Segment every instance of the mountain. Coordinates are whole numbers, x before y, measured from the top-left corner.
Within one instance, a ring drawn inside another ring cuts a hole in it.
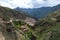
[[[38,23],[34,27],[30,26],[29,25],[27,26],[26,24],[24,27],[21,26],[19,28],[22,27],[22,29],[19,30],[22,30],[25,35],[23,35],[24,37],[22,37],[22,35],[18,34],[20,40],[21,39],[21,40],[26,40],[27,39],[27,40],[60,40],[60,10],[58,10],[51,13],[46,18],[43,18],[38,21]],[[28,29],[28,30],[23,31],[24,29]],[[19,23],[18,25],[20,25]],[[16,24],[16,23],[15,23]],[[26,26],[27,26],[27,27]],[[35,28],[34,27],[35,27]],[[34,28],[34,29],[33,28]],[[20,36],[19,35],[20,35]],[[27,37],[26,37],[27,36]],[[25,37],[25,38],[24,38]]]
[[[26,19],[27,17],[31,18],[35,18],[26,13],[21,11],[20,12],[9,8],[0,6],[0,17],[2,17],[6,19],[4,20],[9,20],[11,18],[23,19]]]
[[[57,7],[57,9],[54,8],[53,12],[49,14],[48,16],[39,20],[36,23],[33,17],[32,17],[26,13],[22,11],[19,12],[15,10],[12,9],[9,9],[10,8],[2,7],[0,6],[0,40],[3,39],[3,40],[60,40],[60,9]],[[13,19],[22,19],[20,21],[16,21],[16,20],[11,22],[10,18],[13,18]],[[24,21],[21,21],[22,20],[26,19],[27,18],[27,20]],[[36,24],[34,26],[31,26],[31,24],[33,25],[33,24]],[[5,20],[9,20],[5,22]],[[58,9],[58,10],[57,10]],[[42,10],[43,11],[43,10]],[[55,11],[56,10],[56,11]],[[33,19],[32,18],[33,18]],[[29,25],[30,24],[30,25]]]
[[[14,9],[6,8],[6,7],[2,7],[2,6],[0,6],[0,40],[30,40],[30,39],[33,40],[32,36],[33,37],[33,35],[31,35],[31,31],[30,28],[28,26],[31,26],[31,27],[34,26],[36,22],[35,18],[29,15],[26,13],[21,11],[19,12],[19,11],[13,10]],[[25,33],[25,31],[28,31]],[[26,34],[27,34],[27,35]],[[30,36],[31,35],[31,36]]]
[[[30,9],[29,7],[28,9],[22,8],[18,8],[20,7],[15,8],[15,10],[20,11],[24,11],[33,16],[37,18],[41,18],[46,17],[49,13],[53,13],[52,12],[57,10],[60,9],[60,4],[58,5],[57,5],[53,7],[47,7],[35,8]]]
[[[35,26],[37,26],[34,32],[36,32],[36,36],[39,38],[36,40],[60,40],[59,37],[60,39],[60,30],[59,32],[60,28],[60,10],[56,10],[58,11],[55,11],[50,14],[45,18],[39,20],[38,24]],[[53,13],[53,14],[52,15],[52,13]],[[37,36],[37,34],[38,34],[38,35]]]

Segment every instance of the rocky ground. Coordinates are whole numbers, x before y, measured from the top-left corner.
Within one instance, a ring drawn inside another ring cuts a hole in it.
[[[8,32],[8,31],[4,29],[4,27],[0,25],[0,40],[17,40],[16,37],[16,33],[14,32]]]

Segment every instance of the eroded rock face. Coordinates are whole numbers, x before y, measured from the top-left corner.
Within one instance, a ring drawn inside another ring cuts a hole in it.
[[[5,40],[5,38],[2,33],[1,31],[0,33],[0,40]]]
[[[0,40],[5,40],[5,38],[2,31],[3,31],[0,25]]]
[[[16,40],[16,33],[15,32],[11,32],[12,30],[11,29],[7,29],[8,26],[5,26],[5,24],[1,26],[1,24],[0,24],[0,40]],[[12,25],[11,25],[12,26]],[[7,29],[7,30],[6,29]],[[8,31],[8,32],[7,32]]]
[[[0,40],[5,40],[5,38],[2,33],[1,26],[0,27]]]

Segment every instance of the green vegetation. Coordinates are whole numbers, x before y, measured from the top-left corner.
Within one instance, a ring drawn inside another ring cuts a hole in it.
[[[60,28],[60,19],[59,21],[60,13],[59,15],[60,12],[55,11],[54,13],[53,11],[53,15],[51,14],[45,18],[39,20],[37,24],[35,25],[35,29],[33,30],[32,26],[29,25],[21,21],[22,22],[14,22],[16,26],[17,27],[21,30],[24,34],[27,40],[60,40],[60,30],[59,32]],[[23,32],[23,31],[23,29],[22,31],[20,27],[24,25],[26,25],[26,29],[28,29],[28,31]],[[52,20],[52,18],[58,19],[56,20]],[[51,16],[50,17],[50,15],[51,15]],[[26,37],[26,36],[27,36],[28,37]]]
[[[27,24],[21,21],[15,21],[13,22],[16,27],[16,28],[21,29],[21,26]]]
[[[25,38],[31,40],[33,35],[29,27],[27,26],[29,25],[24,22],[20,21],[14,21],[15,28],[19,29],[20,30],[24,33],[25,36],[28,36]],[[21,26],[25,26],[23,25],[27,25],[26,28],[27,29],[29,30],[25,32],[22,31],[25,29],[21,30]]]
[[[10,8],[5,8],[0,6],[0,16],[2,16],[5,20],[9,20],[10,18],[17,19],[21,19],[21,21],[17,21],[13,21],[13,23],[15,26],[15,30],[18,31],[17,34],[19,32],[18,36],[21,36],[19,38],[22,40],[60,40],[60,10],[58,10],[54,12],[53,13],[48,15],[46,18],[40,19],[39,20],[35,26],[31,26],[28,24],[27,24],[23,21],[22,20],[26,19],[26,17],[31,17],[29,16],[28,16],[22,12],[18,12],[14,10],[8,9]]]
[[[39,23],[36,25],[37,26],[35,30],[35,34],[36,34],[37,40],[60,40],[60,34],[59,33],[60,33],[59,29],[60,30],[60,19],[57,18],[56,17],[59,17],[60,16],[60,11],[59,10],[58,11],[53,12],[53,15],[51,14],[51,16],[50,15],[47,18],[40,19]],[[57,20],[53,20],[51,18],[56,18]],[[56,15],[55,15],[56,14]],[[54,16],[53,15],[54,15]]]

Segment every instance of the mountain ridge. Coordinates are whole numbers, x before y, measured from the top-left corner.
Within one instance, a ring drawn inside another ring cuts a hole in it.
[[[7,23],[1,23],[1,21],[3,21],[3,20],[1,20],[1,17],[0,17],[0,25],[2,28],[0,28],[0,31],[3,31],[2,35],[5,37],[5,40],[55,40],[56,39],[56,40],[60,40],[60,10],[54,11],[54,12],[50,13],[50,15],[48,15],[46,18],[42,18],[42,19],[38,20],[38,22],[34,22],[34,20],[31,20],[31,18],[29,18],[30,16],[26,14],[24,14],[24,12],[23,11],[18,12],[18,11],[12,10],[8,8],[5,8],[5,7],[0,7],[0,16],[4,17],[5,19],[10,19],[10,18],[17,18],[17,19],[26,19],[26,17],[28,17],[28,20],[24,22],[24,21],[13,21],[12,23],[11,22],[7,22]],[[28,25],[33,23],[31,23],[33,21],[34,23],[36,23],[34,26]],[[53,9],[56,10],[56,9]],[[28,23],[25,22],[28,22]],[[14,23],[14,26],[13,26]],[[28,23],[30,23],[28,24]],[[2,25],[2,24],[4,24]],[[5,33],[5,32],[7,32]],[[6,36],[8,36],[6,37]],[[43,10],[42,11],[43,11]],[[30,21],[29,20],[30,20]],[[16,37],[15,36],[16,36]]]
[[[20,12],[9,8],[0,6],[0,17],[2,17],[8,20],[8,19],[13,18],[22,19],[26,19],[27,17],[32,18],[34,18],[35,20],[35,18],[24,12],[20,11]]]
[[[13,10],[21,11],[19,10],[26,12],[31,15],[37,18],[42,18],[46,17],[49,13],[53,13],[52,12],[57,10],[60,9],[60,4],[58,5],[57,5],[53,7],[47,7],[35,8],[32,9],[28,8],[30,9],[20,8],[18,7]]]

